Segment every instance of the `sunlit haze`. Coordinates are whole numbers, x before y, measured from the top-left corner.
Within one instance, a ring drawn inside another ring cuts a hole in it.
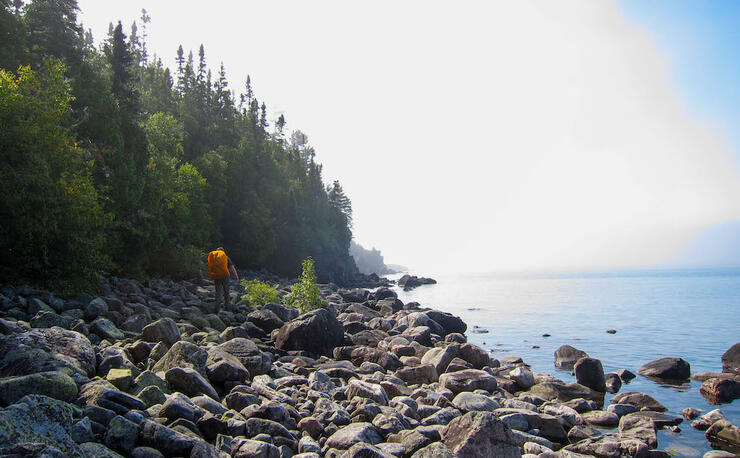
[[[109,22],[122,20],[126,31],[145,7],[149,13],[148,48],[173,69],[177,45],[196,53],[202,42],[209,66],[215,73],[223,61],[233,90],[240,92],[249,73],[257,98],[266,103],[272,119],[284,112],[288,130],[301,129],[315,148],[327,182],[339,179],[353,203],[355,239],[364,246],[380,248],[386,261],[429,272],[647,266],[666,261],[703,230],[740,218],[740,164],[724,125],[693,111],[677,81],[673,60],[645,26],[626,14],[621,3],[603,1],[551,2],[349,2],[343,1],[215,2],[205,9],[203,2],[80,0],[81,20],[99,43],[107,34]]]

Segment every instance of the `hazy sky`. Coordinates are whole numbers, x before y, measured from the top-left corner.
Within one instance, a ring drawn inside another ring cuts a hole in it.
[[[233,88],[240,92],[249,73],[257,96],[275,116],[284,112],[290,128],[305,131],[324,166],[325,181],[339,178],[353,203],[356,240],[381,250],[387,260],[430,273],[451,270],[477,271],[650,265],[665,260],[702,229],[740,218],[740,158],[738,74],[739,28],[721,17],[738,17],[736,5],[715,1],[715,8],[690,8],[693,3],[651,2],[567,1],[550,2],[324,1],[219,1],[207,6],[202,2],[80,0],[81,18],[99,40],[105,37],[109,22],[120,19],[128,26],[144,6],[153,20],[148,28],[150,50],[160,55],[171,68],[178,44],[195,52],[203,42],[209,64],[215,71],[222,60]]]

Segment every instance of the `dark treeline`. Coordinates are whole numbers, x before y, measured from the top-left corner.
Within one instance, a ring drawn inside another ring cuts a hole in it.
[[[0,0],[0,154],[0,281],[40,284],[67,291],[94,285],[100,273],[134,276],[152,275],[176,277],[194,274],[205,250],[222,244],[240,268],[267,269],[281,275],[296,276],[305,257],[314,256],[320,279],[344,282],[353,276],[357,268],[348,253],[351,236],[351,204],[338,181],[326,187],[314,151],[300,130],[288,135],[284,116],[269,121],[266,104],[256,98],[249,79],[238,97],[227,81],[223,63],[215,76],[208,67],[203,46],[194,54],[177,49],[177,67],[172,72],[147,50],[146,31],[150,19],[143,10],[140,22],[125,29],[120,22],[111,26],[108,36],[99,47],[78,22],[76,0]]]

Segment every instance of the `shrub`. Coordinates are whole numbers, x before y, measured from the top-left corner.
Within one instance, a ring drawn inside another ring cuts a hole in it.
[[[242,280],[241,283],[246,289],[246,293],[241,298],[247,300],[250,305],[255,306],[263,306],[268,303],[280,303],[280,297],[276,288],[268,284],[255,279],[251,280]]]
[[[323,307],[325,303],[320,296],[320,290],[317,281],[313,258],[308,257],[302,264],[302,272],[298,283],[294,284],[290,293],[286,297],[286,304],[296,307],[302,314]]]

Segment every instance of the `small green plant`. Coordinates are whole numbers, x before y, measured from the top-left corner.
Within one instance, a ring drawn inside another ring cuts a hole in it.
[[[280,303],[280,297],[276,288],[268,284],[255,279],[251,280],[242,280],[241,283],[246,289],[246,293],[241,297],[247,301],[252,306],[263,306],[268,303]]]
[[[302,272],[298,283],[294,284],[291,291],[286,297],[286,304],[297,308],[302,314],[323,307],[325,303],[320,296],[320,289],[317,282],[313,258],[308,257],[302,264]]]

